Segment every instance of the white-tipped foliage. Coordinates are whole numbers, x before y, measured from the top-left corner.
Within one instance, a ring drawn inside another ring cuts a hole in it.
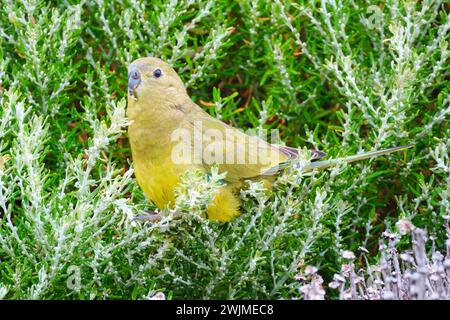
[[[443,0],[366,2],[336,0],[268,1],[182,0],[158,1],[83,1],[79,4],[0,0],[0,299],[81,298],[85,299],[246,298],[437,299],[449,297],[448,258],[444,254],[450,211],[450,150],[448,70],[450,20]],[[299,168],[310,160],[306,152],[299,165],[283,172],[270,191],[261,181],[246,181],[248,188],[241,192],[243,216],[226,225],[204,220],[205,210],[225,180],[215,166],[209,175],[193,172],[186,174],[176,192],[175,208],[161,211],[161,219],[150,223],[133,219],[156,207],[147,201],[135,181],[126,134],[126,112],[127,64],[135,58],[152,55],[168,60],[178,71],[194,100],[223,120],[236,126],[263,129],[279,128],[282,139],[293,145],[324,150],[332,159],[374,149],[415,143],[413,150],[370,161],[340,166],[305,177]],[[398,248],[408,248],[411,241],[413,252],[397,253]],[[322,279],[334,277],[330,284]]]

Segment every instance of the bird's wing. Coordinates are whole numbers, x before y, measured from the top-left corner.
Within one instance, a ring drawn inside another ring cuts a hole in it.
[[[209,167],[217,163],[221,171],[227,172],[227,180],[234,181],[258,177],[271,168],[292,158],[295,153],[291,150],[283,149],[283,146],[272,145],[261,139],[255,136],[251,136],[216,119],[207,115],[193,118],[196,120],[190,123],[197,132],[202,132],[202,135],[197,135],[197,138],[202,140],[197,142],[194,134],[194,146],[201,147],[202,160],[205,167]]]
[[[286,154],[289,158],[290,159],[297,159],[298,157],[299,149],[291,147],[280,145],[276,145],[276,147],[278,147],[280,151]],[[314,150],[310,150],[311,155],[311,159],[309,160],[318,160],[326,156],[326,153],[323,152],[319,150],[313,149]]]
[[[268,172],[279,173],[275,168],[282,168],[278,165],[297,158],[299,150],[295,148],[279,145],[270,144],[260,138],[246,134],[238,129],[234,128],[211,116],[196,104],[190,101],[190,105],[184,111],[189,113],[186,118],[190,122],[189,125],[197,132],[201,132],[201,135],[194,135],[194,148],[202,148],[196,152],[202,155],[203,165],[208,168],[214,164],[219,164],[220,170],[227,173],[227,180],[231,181],[235,181],[243,179],[255,178],[263,175],[267,176]],[[312,160],[319,159],[327,155],[319,150],[311,150]]]

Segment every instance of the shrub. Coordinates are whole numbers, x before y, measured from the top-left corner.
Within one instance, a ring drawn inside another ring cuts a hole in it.
[[[335,0],[289,2],[248,0],[238,1],[211,0],[129,1],[66,1],[51,5],[40,0],[0,1],[0,297],[11,299],[94,299],[117,298],[138,299],[155,297],[180,298],[441,298],[448,296],[448,261],[436,253],[444,248],[449,231],[443,228],[450,212],[449,126],[448,47],[449,7],[443,0],[362,2]],[[186,176],[178,192],[176,211],[182,213],[181,219],[168,212],[161,221],[151,223],[132,220],[144,210],[153,209],[135,182],[126,133],[126,67],[133,59],[151,54],[170,62],[182,77],[193,100],[213,115],[240,128],[279,129],[286,144],[324,149],[330,157],[346,156],[361,151],[414,143],[412,151],[315,173],[309,177],[296,170],[282,174],[271,192],[253,181],[241,195],[244,200],[242,217],[223,225],[200,218],[221,178],[214,171],[209,179],[195,174]],[[396,224],[407,221],[414,225],[413,245],[421,249],[399,273],[396,250],[408,249],[409,236],[398,237]],[[381,264],[384,287],[362,284],[377,280],[370,265]],[[415,296],[407,290],[414,277],[430,285]],[[423,275],[423,267],[439,268],[443,286],[431,275]],[[394,235],[386,247],[378,241],[386,232]],[[427,246],[421,230],[425,230],[433,241]],[[362,259],[353,258],[359,247],[365,252]],[[432,262],[425,259],[426,251],[434,253]],[[321,284],[332,282],[339,292]]]

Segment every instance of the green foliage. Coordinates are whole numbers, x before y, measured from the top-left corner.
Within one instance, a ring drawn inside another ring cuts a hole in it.
[[[310,264],[328,281],[341,269],[343,253],[366,247],[371,264],[379,261],[378,243],[383,230],[397,231],[395,225],[400,218],[428,231],[438,249],[443,247],[447,234],[442,226],[450,213],[450,159],[448,60],[449,7],[442,1],[349,1],[345,0],[303,1],[216,0],[122,1],[67,1],[50,4],[44,1],[0,1],[0,297],[47,299],[143,299],[162,291],[168,298],[306,298],[298,274],[311,273]],[[212,177],[188,176],[179,190],[176,211],[183,213],[181,218],[165,211],[161,221],[152,223],[132,220],[144,210],[152,209],[134,180],[126,129],[125,107],[128,63],[139,57],[152,55],[169,61],[178,71],[194,101],[221,120],[243,129],[279,129],[282,140],[292,146],[318,148],[333,158],[396,145],[415,144],[407,152],[332,169],[306,177],[295,169],[282,175],[272,191],[263,190],[262,184],[249,182],[249,189],[242,192],[244,215],[231,223],[221,224],[200,218],[222,178],[216,173]],[[195,203],[188,202],[193,191],[202,194]],[[401,248],[410,241],[404,236],[396,245]],[[336,292],[329,290],[330,297],[336,297]],[[361,258],[360,267],[367,267]]]

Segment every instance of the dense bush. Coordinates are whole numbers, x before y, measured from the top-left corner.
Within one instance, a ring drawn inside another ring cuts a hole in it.
[[[319,0],[302,1],[214,0],[124,1],[60,1],[58,5],[40,1],[16,1],[0,0],[0,297],[27,299],[77,298],[90,299],[118,298],[139,299],[165,295],[169,298],[386,298],[443,297],[449,294],[449,255],[436,255],[445,248],[450,210],[450,148],[448,64],[449,6],[443,0],[373,1]],[[291,146],[316,147],[333,158],[396,145],[415,144],[407,152],[336,168],[307,177],[300,172],[283,173],[272,192],[264,191],[261,184],[252,182],[242,194],[244,215],[231,223],[222,224],[201,219],[200,215],[221,177],[216,173],[207,178],[195,174],[187,175],[177,192],[177,212],[184,212],[181,220],[170,215],[155,223],[133,221],[143,210],[155,208],[145,199],[134,178],[126,132],[127,63],[150,54],[169,61],[184,80],[192,99],[213,115],[240,128],[280,129],[281,139]],[[411,233],[413,246],[421,246],[416,256],[406,253],[407,273],[434,264],[425,258],[429,250],[442,278],[442,290],[432,275],[417,278],[425,283],[420,294],[406,292],[411,285],[397,283],[410,278],[391,266],[398,258],[385,256],[410,247]],[[389,244],[378,246],[383,233]],[[432,241],[426,246],[424,229]],[[369,267],[379,263],[383,268]]]

